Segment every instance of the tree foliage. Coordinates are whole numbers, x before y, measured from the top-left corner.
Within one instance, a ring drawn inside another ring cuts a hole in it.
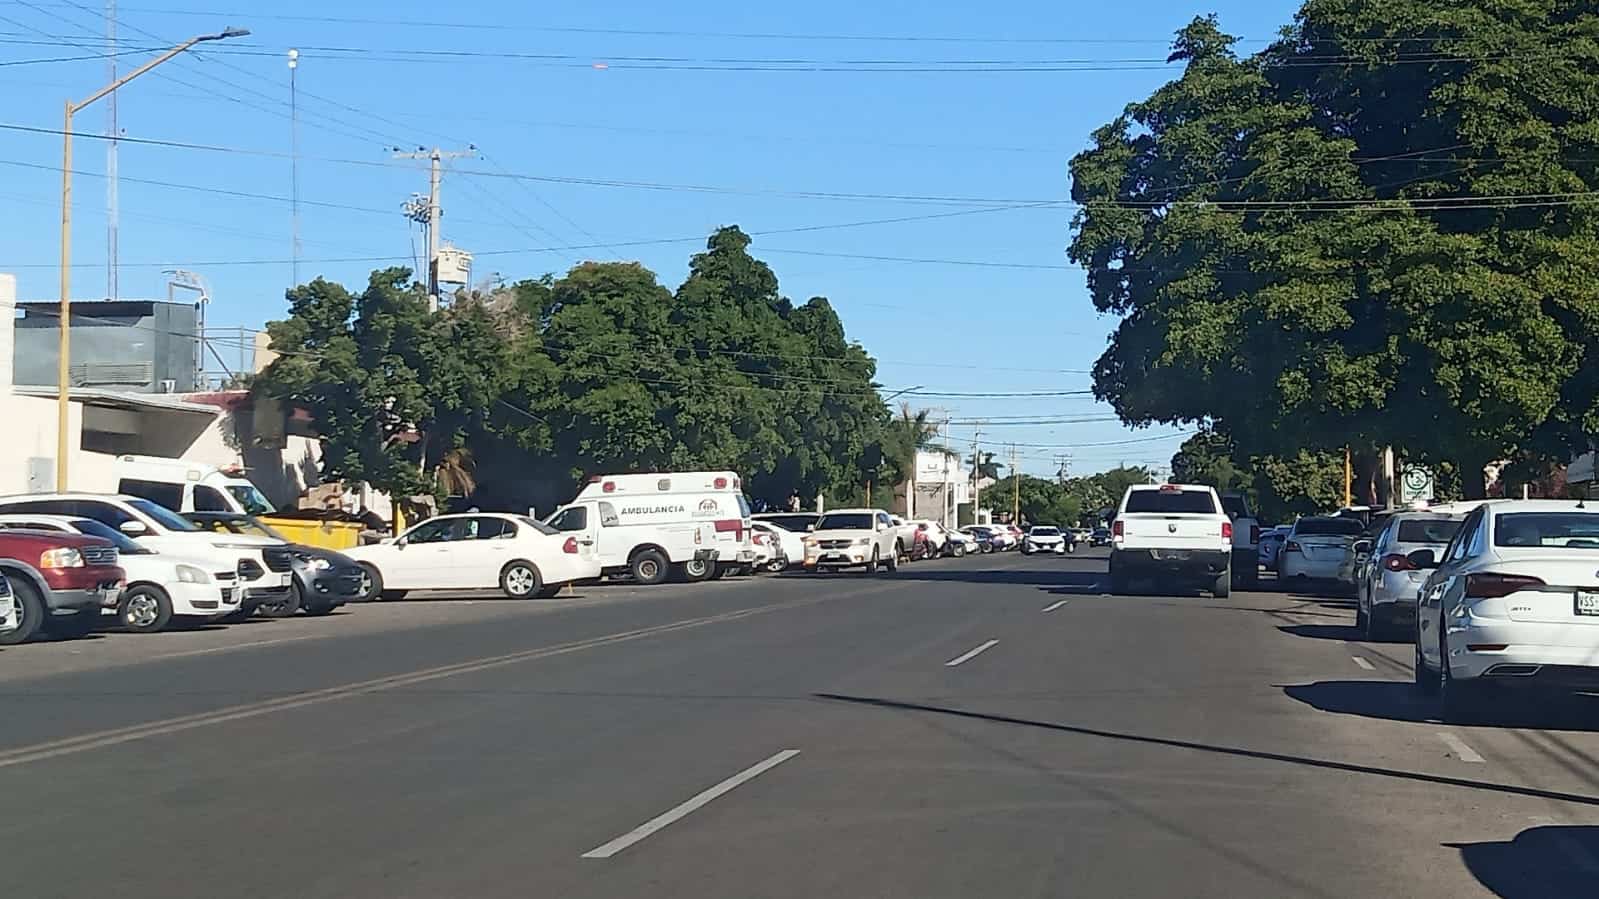
[[[278,357],[254,386],[263,393],[296,402],[310,411],[323,444],[323,477],[366,481],[397,496],[423,493],[470,495],[507,508],[549,508],[568,499],[579,479],[600,472],[731,468],[746,475],[749,495],[777,502],[793,491],[853,499],[867,483],[894,484],[914,465],[914,452],[932,438],[926,413],[905,409],[894,419],[877,391],[875,361],[847,335],[829,301],[817,296],[798,306],[780,294],[773,270],[748,253],[750,239],[737,228],[722,228],[692,260],[688,277],[674,293],[637,262],[585,262],[561,276],[527,280],[494,290],[458,294],[453,304],[433,313],[404,268],[375,272],[359,296],[322,279],[289,290],[290,316],[268,327]]]
[[[1073,199],[1084,204],[1073,222],[1072,259],[1086,266],[1094,306],[1122,320],[1095,369],[1095,390],[1129,423],[1213,423],[1255,453],[1289,461],[1305,450],[1394,445],[1417,461],[1453,460],[1468,472],[1521,451],[1556,456],[1584,449],[1599,423],[1599,201],[1599,12],[1578,0],[1307,0],[1282,38],[1252,57],[1240,57],[1214,17],[1197,19],[1178,34],[1172,58],[1185,64],[1182,75],[1095,132],[1092,147],[1071,161]]]

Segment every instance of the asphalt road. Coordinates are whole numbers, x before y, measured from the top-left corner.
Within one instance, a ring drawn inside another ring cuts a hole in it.
[[[656,588],[594,587],[553,602],[408,602],[351,608],[339,615],[143,637],[119,634],[0,650],[0,862],[8,895],[155,897],[887,897],[1523,897],[1599,895],[1599,723],[1593,702],[1519,710],[1499,727],[1442,727],[1409,688],[1410,647],[1356,643],[1347,602],[1266,592],[1210,597],[1104,597],[1104,556],[1033,559],[1012,555],[914,564],[891,576],[785,577]]]

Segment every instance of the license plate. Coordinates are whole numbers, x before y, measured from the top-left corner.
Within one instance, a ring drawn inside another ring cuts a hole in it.
[[[1587,591],[1577,591],[1575,595],[1575,614],[1582,616],[1599,616],[1599,592]]]
[[[1190,555],[1189,551],[1183,550],[1152,550],[1152,557],[1157,560],[1171,560],[1175,561],[1188,559]]]
[[[828,553],[823,556],[823,559],[827,561],[847,561],[847,557],[846,554],[840,553]]]

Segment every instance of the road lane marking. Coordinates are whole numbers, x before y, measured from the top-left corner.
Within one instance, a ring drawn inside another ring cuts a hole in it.
[[[1375,670],[1375,666],[1371,662],[1364,658],[1359,656],[1352,656],[1352,661],[1359,667],[1365,670],[1370,671]]]
[[[1068,604],[1068,600],[1061,600],[1042,609],[1043,612],[1052,612]]]
[[[582,858],[609,858],[683,818],[719,797],[800,754],[799,749],[785,749],[747,769],[701,792],[688,800],[619,837],[583,854]]]
[[[1447,745],[1461,761],[1471,763],[1483,763],[1485,759],[1456,735],[1447,731],[1439,731],[1438,738]]]
[[[988,641],[969,651],[945,663],[945,667],[953,667],[958,666],[972,659],[996,645],[999,641],[996,639]]]
[[[495,668],[734,620],[779,610],[800,608],[828,601],[895,589],[890,583],[879,587],[777,603],[570,642],[279,697],[214,710],[37,743],[0,751],[0,769],[135,741],[263,715]]]

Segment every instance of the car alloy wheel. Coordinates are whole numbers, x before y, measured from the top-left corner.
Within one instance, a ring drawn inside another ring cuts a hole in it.
[[[125,623],[136,628],[145,628],[154,623],[159,614],[159,606],[152,595],[145,593],[141,593],[130,598],[126,605],[124,616]]]
[[[506,592],[514,597],[525,597],[534,592],[538,587],[538,578],[531,568],[523,564],[515,564],[506,570],[504,578]]]

